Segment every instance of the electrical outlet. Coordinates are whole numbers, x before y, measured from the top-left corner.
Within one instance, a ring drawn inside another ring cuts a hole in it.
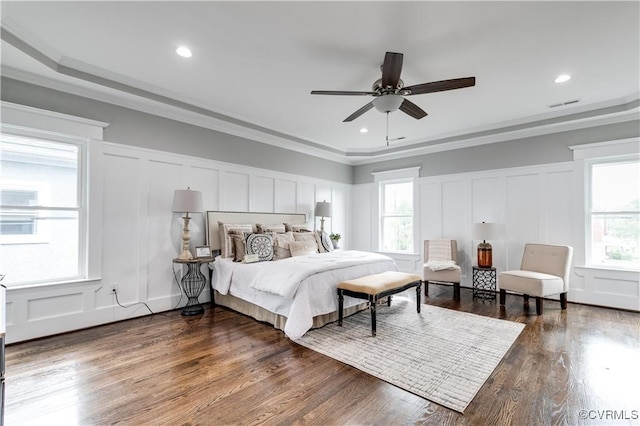
[[[110,291],[113,294],[115,294],[117,290],[117,283],[112,283],[109,285]]]

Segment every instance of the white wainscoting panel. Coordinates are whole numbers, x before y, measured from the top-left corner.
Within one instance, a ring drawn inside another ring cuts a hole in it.
[[[62,316],[71,313],[83,312],[83,296],[82,292],[77,292],[57,296],[53,296],[29,299],[27,307],[27,314],[28,321],[41,320]]]
[[[253,176],[251,184],[251,206],[250,211],[263,212],[274,212],[275,200],[274,201],[275,193],[275,181],[273,177]]]
[[[573,229],[573,207],[574,197],[570,196],[573,194],[573,172],[566,170],[562,171],[552,172],[545,174],[546,180],[544,187],[547,192],[545,207],[545,212],[543,218],[545,225],[543,228],[544,235],[542,236],[543,240],[551,244],[567,245],[566,241],[575,241]]]
[[[223,171],[223,198],[222,209],[228,211],[249,212],[250,186],[250,175],[247,173],[227,171]]]
[[[188,173],[188,181],[195,185],[192,189],[201,191],[203,198],[203,205],[208,207],[206,208],[210,210],[219,210],[220,200],[219,182],[220,178],[220,172],[218,169],[196,166],[192,166]]]
[[[420,223],[419,240],[423,241],[426,239],[439,239],[443,238],[442,232],[443,230],[442,186],[441,182],[428,181],[430,182],[419,181],[419,199],[417,203],[413,203],[418,207],[419,221]],[[424,245],[420,244],[420,250],[423,255]]]
[[[519,269],[524,249],[524,242],[544,242],[540,237],[541,233],[540,224],[541,215],[544,211],[541,206],[539,185],[541,179],[538,173],[527,173],[507,176],[506,213],[505,238],[507,242],[506,262],[505,270]]]
[[[281,179],[277,179],[275,189],[275,211],[281,213],[293,213],[297,212],[297,183],[294,181]]]
[[[351,191],[351,196],[350,211],[348,216],[350,223],[350,235],[347,237],[349,242],[348,247],[356,250],[371,251],[374,246],[372,239],[372,221],[377,221],[377,207],[373,204],[372,195],[374,188],[374,184],[361,184],[354,185]]]
[[[142,183],[141,168],[146,162],[138,156],[131,156],[136,152],[114,152],[108,148],[103,157],[104,167],[103,192],[103,282],[107,285],[116,287],[121,302],[126,303],[137,299],[139,276],[139,267],[142,263],[138,256],[142,233],[146,231],[143,224],[139,224],[140,202],[147,202],[146,197],[140,197]],[[108,298],[103,299],[101,305],[109,306],[113,304],[113,296],[109,294]],[[181,166],[173,165],[174,171],[179,171]],[[119,263],[120,267],[110,267]]]

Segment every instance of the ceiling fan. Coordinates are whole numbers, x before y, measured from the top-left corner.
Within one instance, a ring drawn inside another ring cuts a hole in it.
[[[374,96],[374,100],[368,103],[345,119],[343,122],[350,122],[362,115],[374,107],[381,112],[390,113],[399,109],[413,118],[418,119],[425,117],[427,113],[415,104],[403,97],[407,96],[444,91],[475,86],[475,77],[460,78],[426,83],[405,87],[400,77],[403,61],[403,53],[386,52],[384,61],[381,67],[382,78],[374,82],[371,91],[311,91],[311,94],[318,95]]]

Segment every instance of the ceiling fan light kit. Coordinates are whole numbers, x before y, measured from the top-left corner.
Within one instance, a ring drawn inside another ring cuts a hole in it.
[[[460,78],[433,82],[404,87],[404,83],[400,78],[403,61],[403,53],[386,52],[382,67],[382,78],[374,82],[372,86],[372,91],[311,91],[311,94],[320,95],[373,96],[374,100],[365,105],[345,119],[344,122],[351,122],[374,107],[379,111],[387,114],[399,109],[413,118],[418,119],[425,117],[427,113],[415,104],[404,98],[406,96],[444,91],[475,86],[475,77]]]
[[[392,94],[388,94],[377,97],[372,101],[375,108],[379,111],[384,113],[388,113],[393,112],[399,109],[404,100],[403,96]]]

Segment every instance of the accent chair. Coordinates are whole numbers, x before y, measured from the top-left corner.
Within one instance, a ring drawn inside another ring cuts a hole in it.
[[[424,257],[425,263],[423,267],[423,277],[425,297],[428,297],[428,287],[430,282],[452,284],[454,288],[454,300],[460,300],[461,269],[457,262],[457,240],[424,240]]]
[[[500,289],[500,305],[505,306],[506,290],[524,294],[524,304],[528,306],[529,296],[534,296],[536,300],[536,315],[543,315],[543,297],[560,294],[561,309],[567,309],[567,293],[569,286],[570,265],[572,260],[573,248],[569,246],[526,243],[520,269],[501,272],[498,275],[498,285]]]

